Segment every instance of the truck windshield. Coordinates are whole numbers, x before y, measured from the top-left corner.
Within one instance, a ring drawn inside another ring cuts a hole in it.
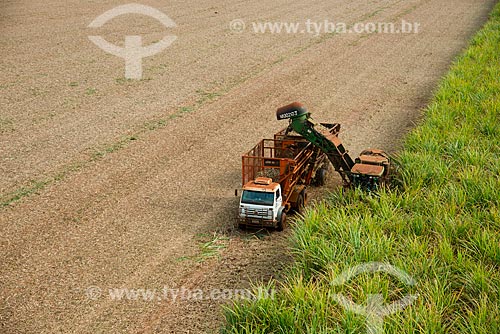
[[[274,193],[272,192],[265,192],[255,191],[245,190],[242,194],[242,198],[241,202],[246,204],[250,204],[263,205],[272,206],[274,203]]]

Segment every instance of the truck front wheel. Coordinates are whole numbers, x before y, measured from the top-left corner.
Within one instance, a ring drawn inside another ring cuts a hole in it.
[[[278,216],[277,231],[282,231],[286,228],[287,224],[286,219],[287,221],[287,216],[283,209]]]

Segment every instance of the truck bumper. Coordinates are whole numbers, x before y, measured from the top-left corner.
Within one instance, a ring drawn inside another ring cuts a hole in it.
[[[273,220],[269,220],[260,218],[256,218],[244,217],[246,218],[239,217],[239,225],[247,226],[252,227],[261,227],[259,228],[271,227],[273,228],[277,226],[277,222]]]

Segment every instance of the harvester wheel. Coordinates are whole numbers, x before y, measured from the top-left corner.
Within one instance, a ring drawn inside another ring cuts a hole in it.
[[[285,212],[283,211],[280,216],[280,218],[277,225],[277,231],[282,231],[286,228],[287,224],[286,220],[287,218],[287,216]]]

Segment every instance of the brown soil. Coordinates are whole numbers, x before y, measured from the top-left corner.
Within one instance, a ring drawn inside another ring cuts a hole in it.
[[[1,209],[0,333],[102,332],[215,333],[223,320],[220,311],[221,300],[185,301],[112,301],[104,295],[94,301],[86,297],[86,287],[151,289],[174,288],[203,289],[244,289],[251,283],[280,277],[290,258],[285,233],[256,234],[234,230],[234,218],[237,202],[233,191],[240,186],[240,154],[285,125],[274,119],[274,109],[295,100],[305,103],[317,120],[342,123],[342,138],[355,155],[367,147],[378,147],[392,152],[398,149],[402,136],[412,127],[453,58],[465,47],[469,38],[484,22],[495,1],[452,0],[301,1],[248,1],[236,3],[225,1],[142,1],[168,14],[179,26],[171,31],[179,38],[168,50],[144,60],[145,80],[132,82],[123,81],[124,61],[99,50],[86,37],[97,33],[86,27],[95,17],[121,2],[41,1],[1,2],[0,7],[0,49],[2,53],[0,85],[0,187],[2,203],[19,194],[20,199]],[[229,22],[238,17],[248,22],[260,20],[302,22],[308,19],[350,22],[420,22],[419,34],[327,35],[230,33]],[[97,32],[116,44],[126,34],[142,34],[145,45],[162,38],[165,30],[152,19],[123,16],[108,23]],[[218,238],[219,256],[203,258],[211,254],[202,244]],[[313,191],[318,200],[325,191]],[[326,190],[337,186],[331,181]]]

